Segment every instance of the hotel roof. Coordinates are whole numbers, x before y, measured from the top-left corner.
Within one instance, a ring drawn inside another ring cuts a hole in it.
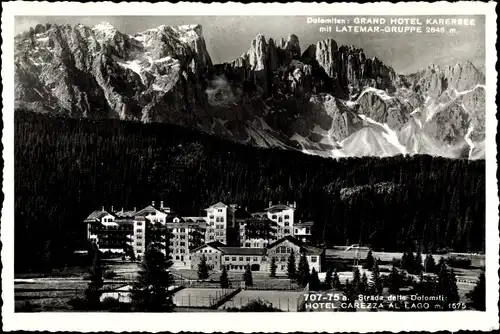
[[[214,204],[204,210],[208,210],[216,208],[227,208],[227,205],[221,202],[217,202],[219,203]]]
[[[293,209],[293,208],[287,205],[283,204],[275,204],[277,205],[273,205],[266,209],[266,211],[269,211],[274,212],[286,210]]]
[[[263,248],[252,248],[232,247],[219,247],[219,251],[220,250],[226,255],[249,255],[247,256],[256,255],[265,255],[267,249]]]
[[[107,211],[99,210],[95,210],[97,211],[94,211],[83,221],[88,222],[93,222],[98,221],[105,216],[110,215]]]

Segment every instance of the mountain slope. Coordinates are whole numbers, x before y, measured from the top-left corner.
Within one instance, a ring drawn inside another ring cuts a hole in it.
[[[485,97],[484,75],[468,62],[444,68],[431,65],[426,69],[407,76],[400,75],[376,58],[367,58],[362,50],[349,46],[340,46],[332,39],[322,40],[302,51],[296,34],[276,42],[260,34],[250,42],[249,50],[232,62],[214,65],[207,51],[201,25],[173,27],[163,25],[131,36],[121,33],[106,22],[93,27],[61,25],[40,25],[15,37],[15,107],[37,112],[93,119],[113,118],[145,122],[162,122],[180,125],[223,136],[229,139],[265,147],[299,150],[305,153],[330,157],[359,156],[383,156],[399,154],[430,154],[452,157],[483,158],[483,150],[474,148],[484,146]]]

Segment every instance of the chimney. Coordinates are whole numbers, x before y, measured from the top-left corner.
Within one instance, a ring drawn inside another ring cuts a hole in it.
[[[113,208],[115,207],[111,206],[111,212],[114,212]]]
[[[135,205],[133,211],[136,212],[136,208]]]
[[[164,202],[162,201],[160,201],[160,208],[163,209],[164,207]]]
[[[293,206],[294,209],[296,209],[296,201],[294,201]]]
[[[102,212],[106,211],[105,210],[103,205],[102,208]]]
[[[121,211],[123,214],[124,210],[124,207],[122,207]]]
[[[154,202],[153,200],[151,205],[154,207],[155,205],[155,200]]]
[[[269,201],[269,206],[267,207],[271,207],[272,205],[272,201]]]

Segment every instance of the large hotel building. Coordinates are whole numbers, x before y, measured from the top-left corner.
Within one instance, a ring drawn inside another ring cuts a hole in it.
[[[311,265],[320,271],[322,251],[309,245],[312,222],[295,222],[296,203],[275,204],[271,202],[265,211],[251,213],[237,205],[218,202],[205,209],[206,216],[181,217],[175,213],[161,201],[158,206],[154,201],[150,205],[139,210],[134,209],[129,211],[102,208],[91,213],[84,221],[87,225],[87,237],[89,241],[96,243],[101,251],[120,254],[140,260],[144,255],[148,242],[152,242],[148,232],[151,228],[168,229],[170,237],[168,246],[164,238],[154,242],[165,243],[162,248],[169,247],[174,268],[195,268],[200,260],[201,256],[206,256],[208,264],[218,271],[224,266],[229,270],[243,270],[245,264],[251,264],[252,270],[269,271],[270,257],[275,257],[278,272],[285,270],[285,260],[292,250],[297,254],[306,253]]]

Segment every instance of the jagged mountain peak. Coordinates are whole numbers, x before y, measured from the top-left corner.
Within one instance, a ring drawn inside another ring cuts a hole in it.
[[[92,27],[81,25],[39,25],[28,32],[15,37],[15,85],[16,107],[35,111],[75,117],[128,119],[146,122],[166,122],[195,128],[234,140],[261,146],[300,150],[305,153],[336,157],[357,155],[430,154],[457,156],[457,152],[468,152],[470,157],[481,157],[484,138],[484,75],[469,62],[440,67],[432,65],[412,75],[397,74],[390,65],[375,57],[368,58],[362,48],[349,45],[339,45],[332,37],[317,41],[301,53],[299,38],[293,33],[277,42],[261,33],[249,41],[249,49],[232,62],[214,66],[206,48],[202,26],[197,24],[175,26],[163,25],[130,35],[122,33],[106,21]]]

